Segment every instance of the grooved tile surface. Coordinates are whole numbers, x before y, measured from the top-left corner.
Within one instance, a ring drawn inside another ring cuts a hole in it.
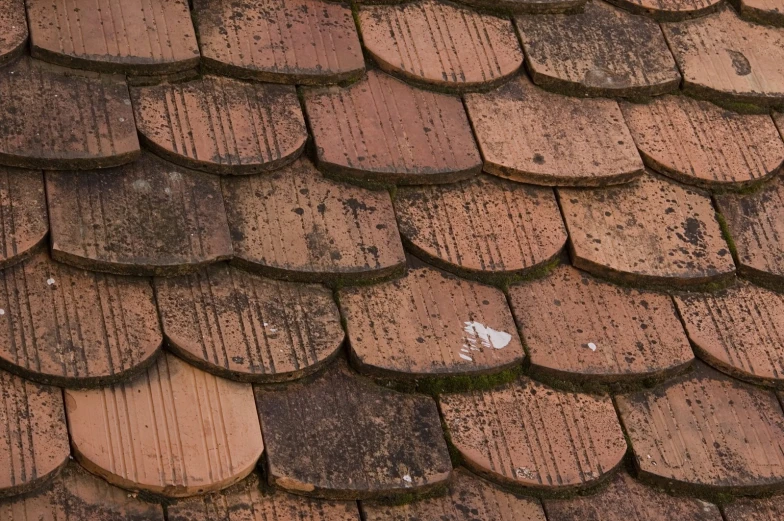
[[[221,379],[196,369],[172,355],[163,355],[143,374],[122,384],[93,390],[65,390],[65,398],[71,442],[77,459],[84,467],[118,486],[135,490],[145,490],[171,497],[182,497],[220,489],[239,481],[251,472],[264,449],[250,385]]]
[[[232,256],[231,242],[218,177],[176,166],[147,153],[135,162],[110,171],[72,172],[49,172],[45,175],[52,228],[51,240],[54,259],[81,267],[123,274],[147,275],[160,274],[172,275]]]
[[[238,178],[223,178],[223,188],[237,262],[274,277],[310,281],[328,281],[339,279],[351,281],[374,280],[402,272],[405,260],[389,195],[383,191],[372,191],[325,179],[307,159],[301,159],[291,165],[269,175]]]
[[[594,0],[586,4],[584,11],[578,14],[522,15],[515,18],[526,54],[526,64],[535,83],[544,87],[573,94],[596,96],[641,96],[656,95],[676,90],[680,81],[680,75],[657,23],[647,17],[634,15],[603,2]]]
[[[270,280],[221,263],[191,275],[181,277],[155,279],[156,294],[164,330],[171,348],[184,358],[208,371],[229,378],[261,382],[288,380],[313,372],[335,355],[344,337],[339,314],[330,291],[321,285]]]
[[[648,15],[659,21],[676,21],[699,17],[713,12],[719,9],[723,4],[722,0],[610,0],[610,2],[633,13],[643,15]]]
[[[707,101],[701,101],[685,96],[664,96],[645,104],[622,103],[621,107],[634,139],[646,163],[650,168],[684,183],[709,188],[741,188],[760,181],[779,172],[784,161],[784,142],[768,114],[739,114],[719,107]]]
[[[484,172],[522,182],[547,185],[601,186],[629,181],[643,172],[643,165],[616,101],[604,99],[578,99],[547,92],[534,86],[526,77],[522,76],[489,93],[465,95],[466,104],[484,159]]]
[[[621,462],[626,450],[626,444],[611,399],[607,396],[596,396],[558,391],[524,377],[518,381],[492,390],[440,395],[439,400],[442,413],[452,442],[469,468],[499,483],[544,491],[557,492],[589,486],[608,476]]]
[[[460,3],[482,9],[486,9],[498,11],[502,13],[533,13],[540,14],[544,13],[575,12],[582,8],[587,0],[459,0]]]
[[[247,174],[273,170],[292,162],[303,150],[308,136],[295,88],[291,86],[251,83],[214,76],[205,76],[201,79],[186,83],[177,83],[131,89],[137,125],[140,133],[156,152],[175,163],[220,174]]]
[[[495,83],[517,71],[523,63],[523,55],[511,21],[437,0],[420,0],[400,5],[373,5],[360,7],[358,19],[365,47],[381,68],[415,81],[453,89],[473,88]]]
[[[187,0],[26,0],[30,25],[32,52],[33,56],[70,67],[94,70],[142,74],[172,73],[197,67],[199,60],[199,50]]]
[[[383,73],[371,69],[365,79],[346,88],[334,87],[304,90],[304,95],[307,114],[314,136],[318,166],[323,171],[334,176],[376,183],[422,184],[452,182],[472,177],[481,171],[481,159],[463,105],[459,97],[418,89]]]
[[[595,279],[569,266],[560,266],[545,278],[509,287],[510,302],[529,353],[532,371],[540,372],[565,380],[583,379],[590,381],[610,382],[663,376],[682,369],[693,360],[693,353],[670,297],[659,293],[622,288]]]
[[[127,86],[121,76],[89,74],[71,71],[25,57],[0,70],[0,110],[5,118],[0,128],[0,164],[29,168],[64,169],[83,169],[115,166],[134,160],[139,154],[139,144]]]
[[[26,17],[24,0],[2,0],[0,3],[0,66],[4,65],[11,62],[24,52],[25,45],[28,37],[28,29]]]
[[[784,26],[784,0],[733,0],[732,2],[739,11],[741,17],[754,22],[779,26]]]
[[[49,228],[43,178],[39,171],[26,170],[0,166],[0,268],[8,267],[24,259],[43,243]]]
[[[358,79],[364,70],[364,60],[352,13],[348,5],[343,3],[319,0],[194,0],[194,15],[198,30],[205,65],[225,75],[279,83],[320,84]]]
[[[760,499],[741,498],[724,507],[725,517],[726,521],[777,521],[784,518],[784,496],[777,496],[772,498]]]

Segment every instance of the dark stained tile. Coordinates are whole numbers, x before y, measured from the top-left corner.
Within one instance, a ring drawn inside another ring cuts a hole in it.
[[[49,229],[43,177],[40,171],[26,170],[0,166],[0,268],[5,268],[23,260],[44,244],[44,240]]]
[[[148,275],[171,275],[198,269],[202,265],[230,258],[232,253],[230,236],[218,177],[176,166],[145,152],[137,161],[110,171],[70,172],[46,172],[46,184],[51,226],[53,258],[78,267],[121,274]]]
[[[600,186],[630,181],[643,171],[643,164],[616,101],[604,99],[579,99],[551,93],[535,87],[524,75],[491,92],[465,95],[466,106],[484,159],[484,171],[502,177],[535,184],[569,186]]]
[[[242,479],[252,471],[263,450],[262,438],[250,385],[221,379],[197,369],[169,354],[162,356],[143,374],[122,384],[98,389],[65,391],[65,400],[72,446],[77,460],[87,469],[116,485],[133,490],[145,490],[171,497],[184,497],[224,488]]]
[[[248,174],[277,169],[296,159],[304,149],[307,133],[295,87],[246,82],[213,76],[205,76],[200,80],[130,89],[138,129],[146,142],[159,154],[177,164],[220,174]]]
[[[0,129],[0,164],[29,168],[72,169],[102,168],[127,163],[139,156],[139,144],[127,85],[121,76],[95,74],[72,71],[24,57],[19,61],[0,70],[0,111],[5,117]]]
[[[3,66],[11,62],[24,52],[28,36],[28,29],[26,17],[24,0],[0,0],[0,66]]]
[[[237,263],[271,277],[303,281],[333,282],[339,280],[350,282],[369,281],[398,275],[404,270],[405,258],[396,225],[391,201],[388,192],[369,190],[326,179],[304,158],[269,175],[223,178],[223,188]]]
[[[731,2],[739,12],[741,18],[754,22],[777,26],[784,26],[784,1],[780,0],[731,0]]]
[[[784,496],[770,497],[772,498],[761,499],[741,498],[723,507],[726,521],[777,521],[784,518]]]
[[[656,95],[676,90],[680,81],[680,75],[657,23],[647,17],[635,15],[599,1],[591,1],[586,4],[584,11],[578,14],[522,15],[515,18],[526,55],[526,63],[535,83],[549,89],[577,95],[602,96],[643,96]]]
[[[659,21],[679,21],[703,16],[711,13],[721,8],[723,4],[722,0],[608,0],[612,3],[633,13],[650,16]]]
[[[314,381],[289,383],[283,389],[255,386],[257,406],[266,444],[267,475],[271,485],[300,494],[325,498],[356,499],[424,492],[449,480],[452,469],[435,402],[430,397],[399,393],[376,385],[351,373],[344,361],[339,360]]]
[[[727,281],[733,276],[735,269],[729,249],[723,237],[709,197],[652,174],[647,174],[632,184],[595,190],[559,189],[559,198],[569,232],[572,257],[575,266],[598,275],[636,284],[674,286],[692,286]]]
[[[618,287],[595,279],[569,266],[560,266],[545,278],[513,286],[508,289],[511,304],[529,354],[532,371],[567,381],[580,380],[591,382],[610,383],[663,377],[683,369],[694,359],[690,345],[671,299],[665,294]]]
[[[498,11],[501,13],[523,13],[542,14],[546,13],[575,12],[583,8],[587,0],[457,0],[461,3],[477,8]]]
[[[227,76],[280,83],[315,84],[333,83],[360,78],[364,69],[364,62],[361,47],[350,7],[344,3],[321,0],[248,0],[241,2],[230,0],[193,0],[193,12],[198,29],[204,64],[209,68]]]
[[[369,183],[425,184],[454,182],[472,177],[481,172],[482,162],[460,97],[418,89],[376,70],[370,70],[365,79],[346,88],[334,87],[304,90],[306,110],[315,141],[318,168],[329,175]]]

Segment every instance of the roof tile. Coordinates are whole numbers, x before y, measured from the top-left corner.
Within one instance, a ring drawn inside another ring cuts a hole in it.
[[[720,8],[723,4],[722,0],[609,0],[611,3],[623,8],[635,14],[648,15],[659,21],[676,21],[689,19],[702,16],[714,12]]]
[[[584,7],[586,0],[457,0],[461,3],[481,9],[493,10],[505,13],[534,13],[538,14],[568,12],[570,13],[577,12]]]
[[[780,26],[784,26],[784,1],[780,0],[730,0],[739,12],[741,18],[758,23]]]
[[[43,175],[38,171],[26,170],[0,166],[0,213],[3,217],[0,224],[0,268],[8,267],[24,259],[44,244],[44,240],[49,229],[45,196]]]
[[[0,36],[0,66],[4,66],[19,57],[18,56],[24,52],[28,36],[28,28],[27,24],[24,0],[0,0]]]
[[[741,498],[724,507],[724,512],[726,521],[777,521],[784,518],[784,496],[770,497],[772,498],[761,499]]]

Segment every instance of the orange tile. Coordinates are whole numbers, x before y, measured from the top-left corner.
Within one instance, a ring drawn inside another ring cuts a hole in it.
[[[609,0],[609,2],[636,14],[647,15],[659,21],[676,21],[685,20],[706,15],[716,11],[723,6],[722,0]]]
[[[780,0],[731,0],[731,2],[739,12],[741,18],[758,23],[777,26],[784,26],[784,1]]]
[[[762,499],[740,498],[723,507],[726,521],[775,521],[784,518],[784,496],[777,496],[770,498]]]
[[[0,0],[0,33],[3,37],[0,41],[0,66],[3,66],[13,61],[19,56],[24,53],[28,37],[28,30],[24,0]]]
[[[44,245],[44,241],[49,230],[43,177],[41,172],[0,166],[0,214],[4,217],[0,222],[0,268],[6,268],[19,262]]]

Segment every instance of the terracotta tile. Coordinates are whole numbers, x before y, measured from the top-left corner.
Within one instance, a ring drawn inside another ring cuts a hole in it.
[[[538,492],[560,493],[594,485],[609,477],[621,462],[627,447],[610,397],[558,391],[524,377],[517,382],[491,390],[439,396],[440,406],[452,442],[469,468],[503,485],[528,488]]]
[[[517,181],[546,185],[577,186],[599,186],[627,182],[643,172],[643,164],[616,101],[604,99],[580,99],[550,93],[536,87],[523,75],[494,91],[482,94],[469,94],[464,97],[484,160],[484,172]]]
[[[378,375],[403,378],[491,373],[507,369],[521,363],[525,355],[503,292],[493,287],[457,278],[412,259],[406,276],[388,283],[341,290],[339,295],[342,313],[346,320],[352,359],[360,371]]]
[[[0,496],[13,495],[32,490],[54,476],[69,459],[69,442],[66,424],[61,390],[54,387],[43,386],[0,370],[0,395],[4,404],[0,411],[0,424],[5,426],[0,432],[0,459],[3,463],[0,467]]]
[[[784,496],[777,496],[771,498],[761,499],[741,498],[723,507],[726,521],[776,521],[784,518]]]
[[[561,251],[566,241],[566,232],[552,189],[519,184],[487,176],[481,176],[474,180],[450,185],[398,189],[394,204],[401,234],[411,249],[419,256],[430,260],[441,268],[469,277],[520,275],[553,261]]]
[[[49,229],[44,188],[43,176],[40,171],[26,170],[0,166],[0,214],[4,217],[0,222],[0,268],[6,268],[21,261],[44,245],[44,240]]]
[[[79,267],[121,274],[148,275],[161,274],[172,275],[195,270],[202,265],[231,257],[232,249],[218,177],[178,167],[146,153],[139,160],[111,171],[46,173],[46,183],[52,234],[51,240],[54,259]]]
[[[281,389],[255,386],[257,405],[266,443],[267,476],[271,485],[300,494],[326,498],[357,499],[426,491],[448,480],[452,469],[435,402],[430,397],[398,393],[376,385],[352,374],[341,359],[313,381],[292,383]]]
[[[482,163],[462,102],[458,97],[414,88],[401,81],[378,71],[368,71],[367,78],[346,88],[335,87],[304,90],[306,110],[315,141],[318,167],[327,174],[367,183],[425,184],[454,182],[472,177],[480,172]]]
[[[224,488],[242,479],[252,471],[263,450],[261,432],[256,414],[250,385],[225,380],[201,371],[167,353],[160,357],[145,373],[123,384],[93,390],[65,390],[65,399],[70,435],[76,458],[85,468],[116,485],[134,490],[145,490],[171,497],[183,497]]]
[[[741,18],[758,23],[779,26],[784,26],[784,1],[780,0],[732,0],[732,3],[739,12]]]
[[[28,36],[28,28],[27,24],[24,0],[0,0],[0,36],[0,66],[3,66],[13,61],[24,52]]]
[[[569,232],[572,259],[575,266],[598,275],[636,284],[676,286],[692,286],[729,280],[735,269],[729,249],[724,240],[710,200],[707,196],[651,174],[646,174],[633,184],[596,190],[559,189],[559,198]]]
[[[366,521],[417,521],[421,520],[458,521],[486,520],[503,521],[545,521],[545,514],[539,501],[532,498],[519,497],[494,486],[459,468],[454,474],[454,479],[450,484],[448,494],[398,506],[393,506],[375,502],[363,502],[361,506]]]
[[[0,111],[4,114],[5,122],[0,127],[0,164],[29,168],[64,169],[83,169],[115,166],[134,160],[139,154],[139,144],[128,89],[122,77],[71,71],[24,57],[19,61],[0,70]]]
[[[706,15],[716,11],[724,5],[722,0],[608,0],[612,3],[633,13],[650,16],[656,20],[661,21],[677,21],[690,19]]]
[[[391,201],[387,192],[367,190],[323,178],[308,160],[302,159],[270,175],[223,179],[223,188],[237,263],[272,277],[304,281],[368,281],[397,275],[404,269],[405,257],[396,227]]]
[[[692,351],[671,299],[666,294],[623,288],[602,282],[569,266],[560,266],[545,278],[509,287],[510,302],[529,353],[532,371],[560,379],[608,383],[663,377],[684,369],[694,359]]]
[[[622,103],[621,108],[637,145],[647,166],[678,181],[707,188],[730,189],[747,187],[779,172],[784,161],[784,143],[768,114],[739,114],[719,107],[711,103],[684,96],[663,96],[645,104]]]
[[[516,22],[526,54],[526,63],[535,83],[542,86],[572,94],[595,96],[643,96],[656,95],[676,90],[680,81],[680,75],[657,23],[647,17],[632,14],[599,1],[587,2],[583,13],[570,15],[517,16]]]
[[[200,80],[184,83],[167,84],[131,89],[137,127],[143,138],[155,152],[177,164],[220,174],[248,174],[277,169],[296,159],[304,149],[308,134],[294,86],[286,86],[245,82],[213,76],[203,76]]]
[[[27,0],[28,16],[30,20],[31,50],[33,56],[70,67],[101,71],[115,71],[132,74],[152,74],[176,72],[197,67],[200,59],[199,50],[187,0],[109,0],[99,6],[92,0]]]
[[[350,8],[346,4],[321,0],[248,0],[242,3],[231,0],[193,0],[193,12],[198,29],[204,65],[228,76],[281,83],[320,84],[358,79],[365,68],[361,47]]]
[[[617,397],[616,402],[631,443],[640,477],[669,488],[704,493],[729,493],[748,494],[780,489],[784,483],[784,414],[773,392],[746,385],[698,363],[694,372],[677,378],[656,389]]]
[[[247,381],[264,382],[289,380],[304,376],[318,369],[338,352],[344,337],[339,313],[331,292],[323,286],[270,280],[221,263],[188,276],[156,279],[155,288],[164,331],[170,348],[193,364],[220,376]]]
[[[737,102],[768,106],[784,105],[784,29],[770,28],[741,20],[732,9],[724,8],[717,14],[689,21],[662,25],[665,36],[683,74],[683,90],[712,100]]]
[[[522,13],[541,14],[567,12],[571,13],[576,12],[583,8],[587,0],[458,0],[459,2],[476,8],[497,11],[503,13]]]
[[[437,0],[420,0],[400,5],[377,5],[361,6],[358,19],[365,48],[382,69],[414,81],[452,89],[471,89],[496,83],[513,74],[523,65],[523,54],[512,24],[508,19],[493,16]]]

